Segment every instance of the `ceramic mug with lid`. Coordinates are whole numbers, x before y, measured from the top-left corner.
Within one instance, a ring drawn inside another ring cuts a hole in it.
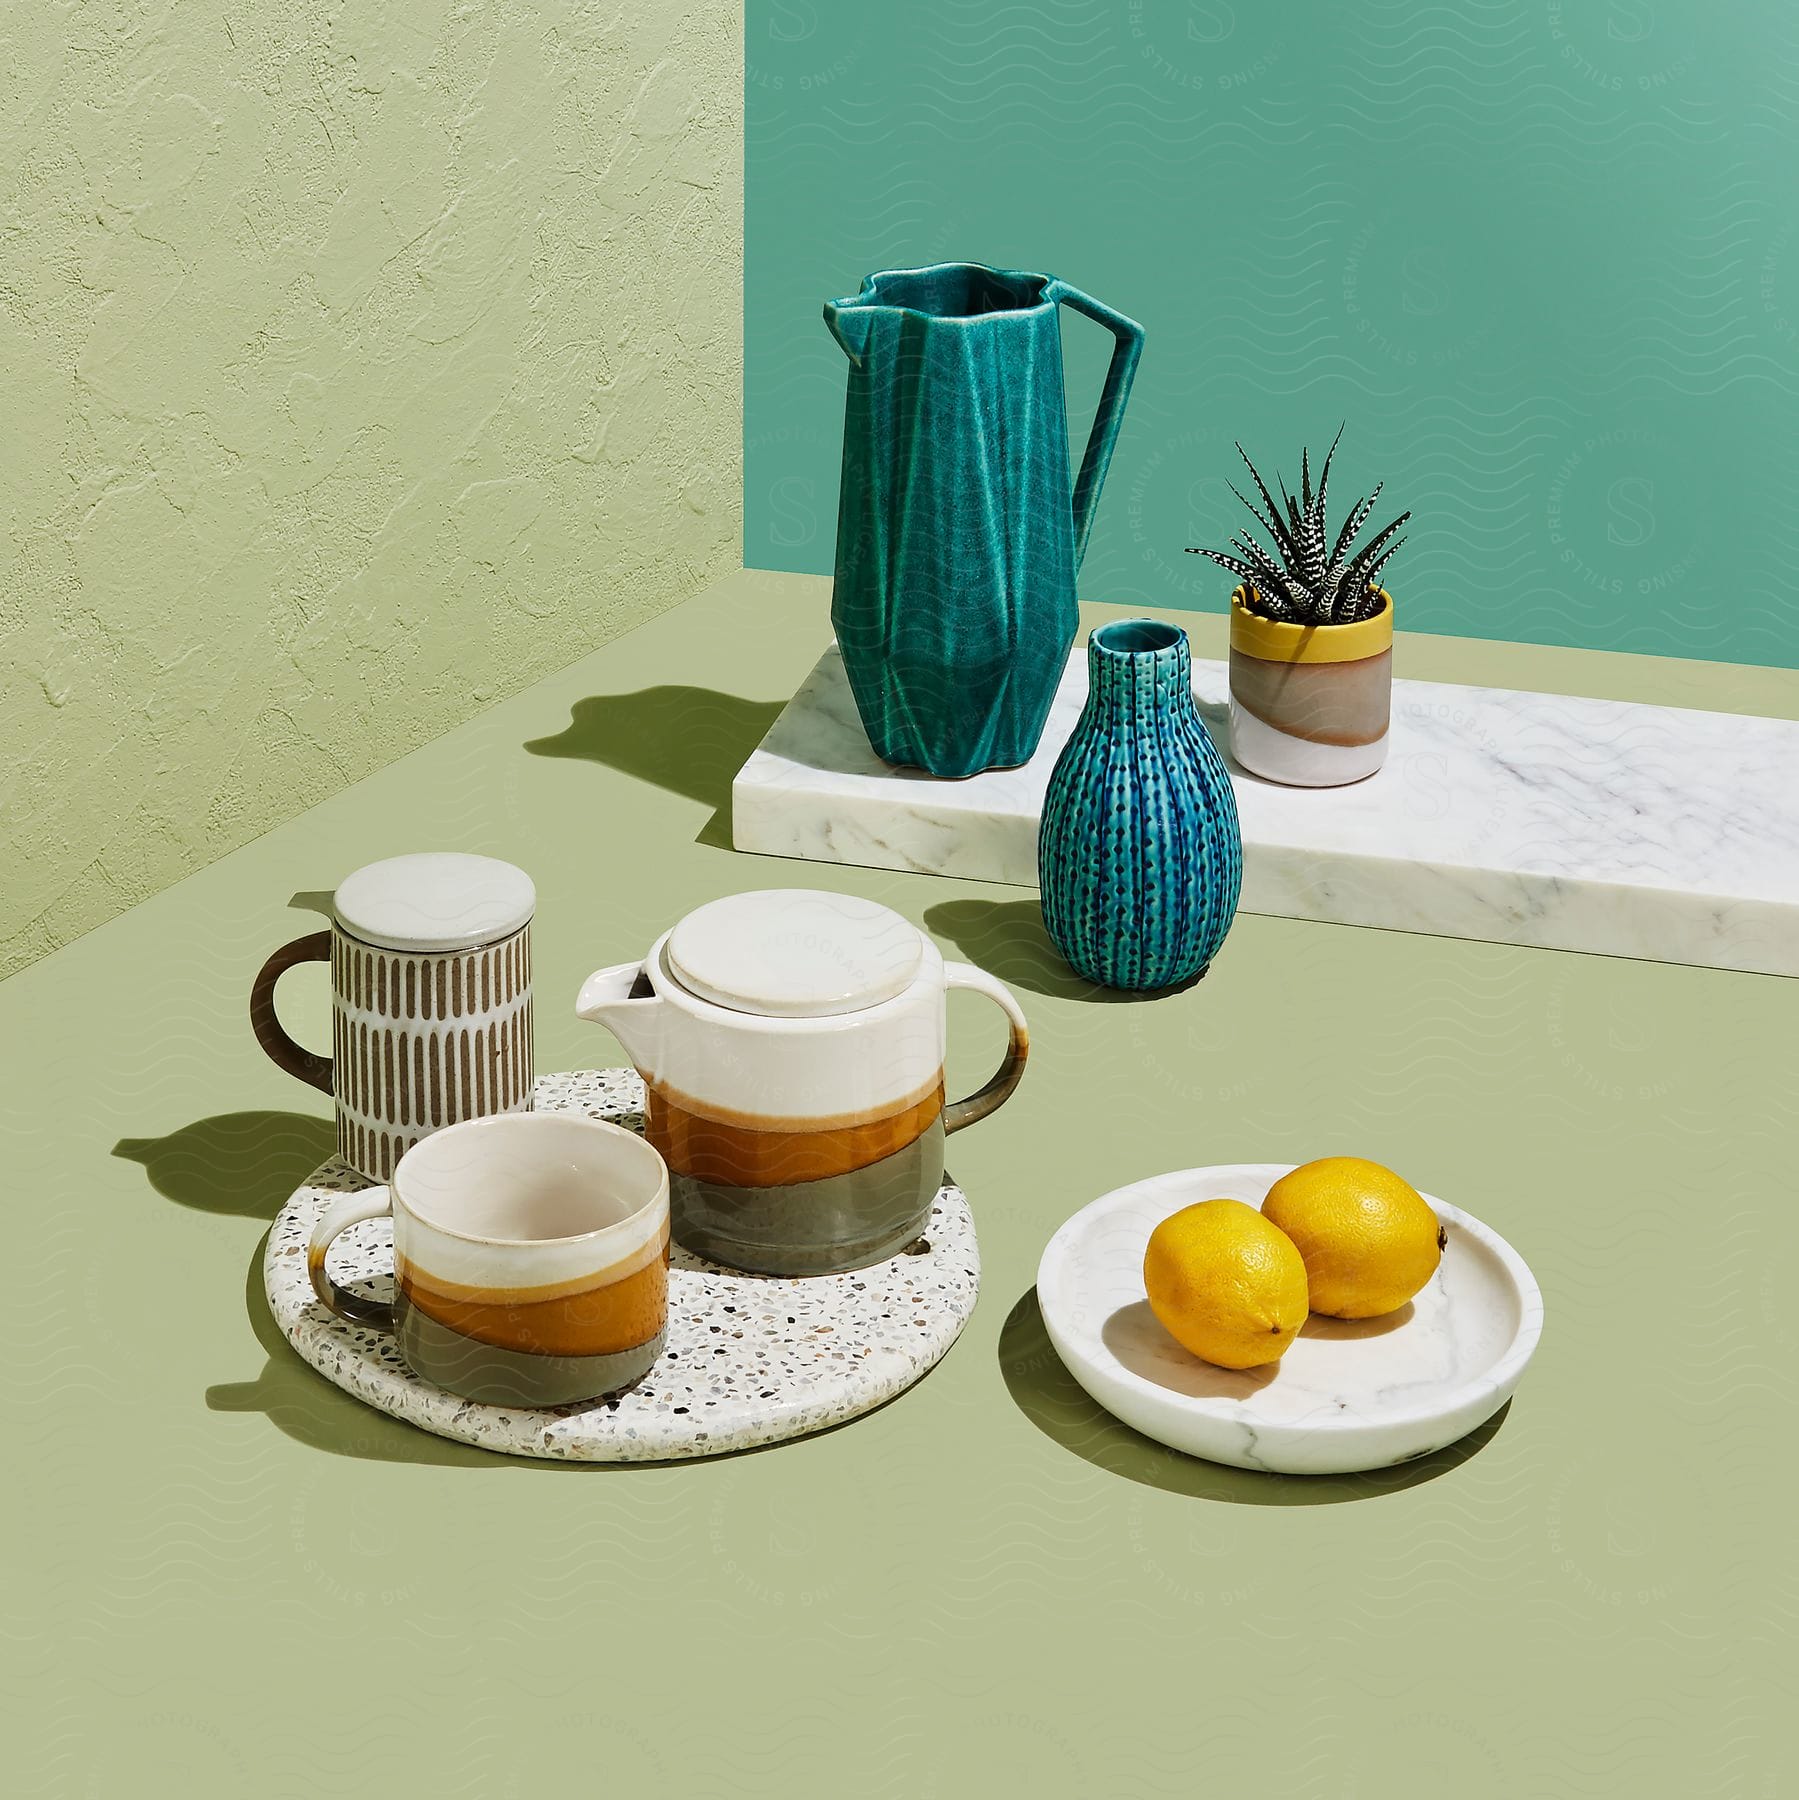
[[[851,896],[812,890],[773,890],[734,895],[701,907],[659,938],[643,960],[598,970],[579,991],[577,1014],[612,1030],[645,1081],[647,1137],[669,1164],[673,1237],[687,1250],[729,1267],[798,1276],[863,1267],[895,1254],[921,1235],[944,1177],[944,1137],[998,1109],[1018,1085],[1029,1049],[1023,1012],[1005,985],[971,964],[947,961],[922,932],[886,907]],[[988,1082],[968,1098],[945,1103],[946,993],[954,987],[981,992],[1001,1008],[1010,1032],[1004,1060]]]
[[[334,1096],[340,1156],[352,1168],[374,1181],[386,1181],[409,1146],[452,1122],[530,1109],[533,1077],[530,924],[535,908],[535,886],[521,870],[500,860],[457,852],[397,856],[364,867],[342,881],[333,898],[333,927],[292,942],[271,956],[253,982],[249,1015],[260,1044],[280,1068]],[[332,970],[333,1056],[322,1056],[297,1044],[280,1025],[274,1006],[275,985],[286,969],[307,961],[329,961]]]

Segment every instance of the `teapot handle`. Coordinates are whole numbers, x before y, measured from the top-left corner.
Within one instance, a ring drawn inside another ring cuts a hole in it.
[[[1098,499],[1108,469],[1141,352],[1145,332],[1140,325],[1057,278],[1046,287],[1044,297],[1069,306],[1112,331],[1116,341],[1099,404],[1073,494],[1074,558],[1077,569],[1083,561]]]
[[[993,1076],[974,1094],[946,1105],[943,1114],[946,1136],[991,1114],[1010,1097],[1022,1077],[1029,1050],[1029,1031],[1023,1012],[1008,988],[993,976],[969,963],[945,960],[945,988],[961,988],[980,992],[995,1002],[1007,1016],[1010,1037],[1005,1057]]]

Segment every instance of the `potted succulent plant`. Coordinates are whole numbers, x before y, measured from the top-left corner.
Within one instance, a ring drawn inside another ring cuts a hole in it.
[[[1329,473],[1340,430],[1312,487],[1308,453],[1302,450],[1300,494],[1292,497],[1278,477],[1279,505],[1239,443],[1264,508],[1232,489],[1274,539],[1272,551],[1245,531],[1233,538],[1230,551],[1194,548],[1242,580],[1231,600],[1229,672],[1231,748],[1239,763],[1256,774],[1290,785],[1322,786],[1346,784],[1374,773],[1385,759],[1390,713],[1393,600],[1379,580],[1388,560],[1405,540],[1395,535],[1411,516],[1408,511],[1355,549],[1382,486],[1353,507],[1332,544],[1327,535],[1325,513]]]

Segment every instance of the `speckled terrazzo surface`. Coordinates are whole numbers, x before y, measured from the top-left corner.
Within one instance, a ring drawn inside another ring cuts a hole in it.
[[[671,1270],[668,1346],[659,1362],[635,1388],[611,1400],[540,1410],[494,1407],[466,1401],[411,1374],[390,1336],[341,1322],[316,1301],[307,1275],[305,1249],[313,1226],[334,1195],[365,1184],[335,1158],[315,1172],[282,1207],[269,1236],[263,1276],[272,1314],[288,1341],[320,1374],[372,1406],[442,1436],[498,1452],[560,1460],[626,1463],[691,1458],[775,1443],[852,1419],[912,1386],[947,1353],[973,1309],[979,1288],[979,1252],[967,1202],[956,1186],[946,1183],[935,1203],[924,1249],[845,1275],[791,1279],[736,1274],[674,1249]],[[642,1084],[629,1069],[540,1076],[533,1099],[538,1110],[571,1110],[641,1129]],[[385,1299],[391,1290],[391,1227],[380,1219],[350,1229],[333,1248],[331,1267],[340,1283]]]

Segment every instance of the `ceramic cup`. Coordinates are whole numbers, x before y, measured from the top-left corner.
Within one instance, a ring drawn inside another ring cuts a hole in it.
[[[492,1404],[548,1406],[610,1394],[639,1380],[662,1354],[666,1330],[670,1200],[666,1165],[650,1144],[623,1128],[569,1113],[500,1115],[450,1126],[407,1150],[388,1184],[343,1195],[316,1225],[308,1247],[308,1268],[317,1298],[343,1320],[393,1334],[407,1364],[422,1378],[466,1398]],[[327,1271],[332,1240],[360,1221],[392,1217],[395,1276],[391,1305],[340,1289]]]
[[[400,856],[370,865],[347,877],[333,896],[333,928],[291,942],[268,960],[253,983],[249,1014],[259,1042],[278,1066],[335,1098],[339,1156],[371,1180],[386,1181],[407,1149],[432,1132],[457,1121],[530,1108],[533,1078],[530,928],[536,893],[528,876],[510,864],[481,856],[441,853]],[[274,986],[288,967],[327,960],[332,970],[334,1055],[326,1058],[295,1043],[275,1017]]]

